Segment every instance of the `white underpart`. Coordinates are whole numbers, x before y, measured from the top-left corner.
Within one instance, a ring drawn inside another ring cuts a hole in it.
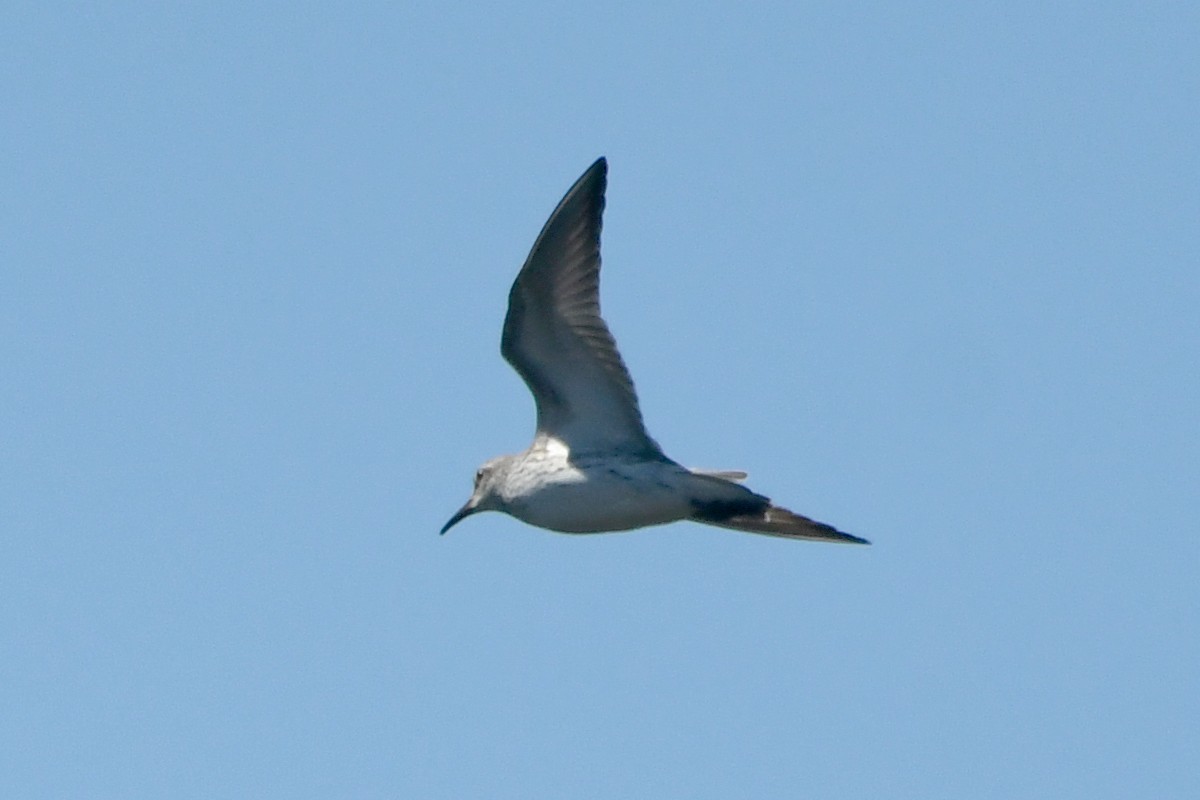
[[[548,457],[534,451],[517,474],[521,479],[508,481],[505,487],[506,510],[515,517],[533,525],[563,532],[582,533],[625,530],[670,522],[686,518],[693,512],[687,470],[661,461],[638,462],[613,460],[582,467],[570,463],[564,458]]]
[[[581,533],[616,531],[672,522],[690,517],[695,509],[695,503],[742,498],[747,492],[729,481],[713,479],[729,473],[696,473],[667,460],[647,460],[615,457],[570,459],[570,449],[561,441],[552,437],[544,437],[509,469],[498,492],[507,512],[530,524],[562,532]]]

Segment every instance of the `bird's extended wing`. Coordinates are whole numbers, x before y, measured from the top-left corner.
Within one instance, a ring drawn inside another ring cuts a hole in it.
[[[548,219],[511,289],[501,345],[502,354],[523,378],[536,399],[538,436],[554,437],[566,444],[574,456],[594,452],[628,452],[661,457],[661,450],[645,431],[632,379],[600,314],[599,297],[600,243],[607,164],[601,157],[576,181]]]

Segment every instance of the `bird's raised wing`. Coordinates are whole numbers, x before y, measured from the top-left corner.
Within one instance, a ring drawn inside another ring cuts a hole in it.
[[[599,304],[600,238],[607,166],[601,157],[577,180],[548,219],[512,287],[501,343],[501,353],[523,378],[536,399],[538,436],[560,439],[575,456],[595,452],[623,452],[661,457],[661,450],[645,431],[632,379],[601,316]]]

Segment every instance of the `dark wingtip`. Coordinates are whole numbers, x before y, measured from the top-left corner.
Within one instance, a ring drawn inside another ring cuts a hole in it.
[[[747,491],[745,497],[692,503],[694,509],[691,519],[700,522],[743,531],[788,538],[851,544],[870,545],[868,540],[843,532],[832,526],[797,514],[785,508],[773,505],[767,498]]]
[[[861,545],[871,545],[870,540],[847,533],[827,524],[814,521],[792,513],[792,516],[808,522],[814,527],[821,531],[827,541]]]
[[[586,179],[598,173],[602,178],[606,179],[607,175],[607,160],[605,156],[599,156],[589,167],[583,174],[577,183],[581,183]]]

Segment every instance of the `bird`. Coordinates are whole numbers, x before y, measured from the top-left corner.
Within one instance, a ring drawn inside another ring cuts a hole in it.
[[[669,458],[646,430],[631,376],[599,309],[600,241],[607,180],[607,160],[601,156],[571,186],[543,227],[510,290],[501,339],[501,353],[528,386],[536,403],[536,432],[532,443],[524,452],[492,458],[477,469],[470,499],[442,526],[441,535],[471,515],[485,511],[499,511],[542,529],[577,534],[623,531],[686,520],[729,529],[791,539],[865,544],[869,541],[788,510],[744,486],[745,472],[690,469]]]

